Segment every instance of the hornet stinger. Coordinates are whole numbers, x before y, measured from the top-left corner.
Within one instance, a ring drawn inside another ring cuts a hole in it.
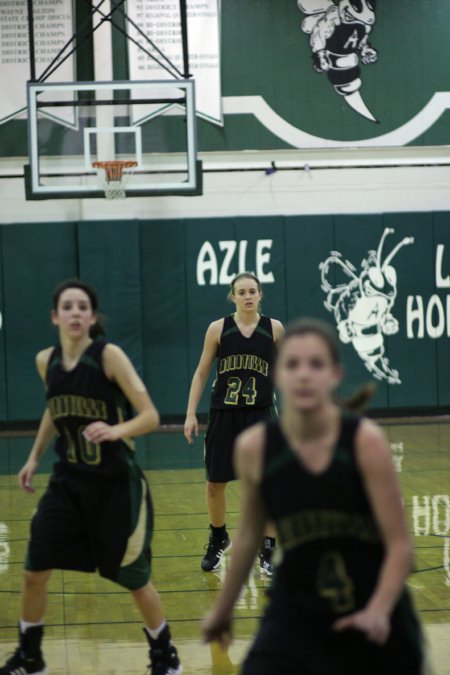
[[[342,96],[348,105],[361,115],[373,122],[378,122],[364,102],[359,91],[362,85],[360,63],[367,65],[375,63],[378,59],[378,53],[369,42],[369,37],[376,20],[375,12],[376,0],[341,0],[336,4],[331,0],[297,0],[298,7],[306,15],[301,25],[302,31],[310,36],[309,42],[312,54],[314,69],[320,73],[325,72],[336,93]]]

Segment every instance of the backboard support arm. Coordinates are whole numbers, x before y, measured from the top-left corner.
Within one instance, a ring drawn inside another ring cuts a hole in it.
[[[183,73],[178,68],[151,39],[128,15],[122,7],[126,0],[112,0],[110,12],[105,13],[101,10],[101,6],[105,0],[101,0],[96,6],[92,6],[90,15],[59,51],[59,52],[36,80],[35,42],[34,37],[34,23],[33,0],[27,0],[28,12],[28,27],[30,51],[30,82],[44,82],[58,70],[60,66],[87,41],[102,24],[108,22],[123,34],[127,40],[132,42],[149,57],[176,79],[188,79],[192,77],[189,71],[189,62],[186,0],[179,0],[180,16],[180,23],[182,39]],[[139,34],[145,39],[147,43],[166,63],[161,60],[128,34],[122,27],[113,20],[113,15],[116,11],[120,12],[128,23],[132,25]],[[80,33],[91,23],[87,32],[81,40],[77,40]],[[98,13],[100,17],[99,23],[94,27],[92,19]],[[71,44],[75,43],[68,53],[64,54]]]

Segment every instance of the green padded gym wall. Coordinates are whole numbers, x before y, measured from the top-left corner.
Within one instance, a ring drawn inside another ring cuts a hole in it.
[[[190,370],[188,362],[188,341],[186,300],[187,290],[184,256],[185,256],[184,225],[182,220],[170,220],[161,222],[142,222],[140,233],[141,238],[140,265],[142,292],[142,334],[144,374],[152,395],[161,411],[168,411],[174,408],[175,401],[185,397]]]
[[[115,221],[85,221],[77,225],[79,270],[80,278],[93,285],[99,294],[100,314],[104,314],[107,338],[124,349],[142,376],[142,308],[139,239],[139,226],[136,220],[124,223]]]
[[[442,213],[433,213],[433,250],[436,251],[439,245],[446,245],[447,251],[447,255],[444,260],[445,269],[441,276],[446,280],[447,286],[446,298],[444,306],[446,310],[447,327],[446,338],[438,340],[436,344],[436,366],[438,389],[438,396],[439,406],[450,406],[450,366],[449,331],[448,327],[450,319],[450,230],[450,221],[448,212]]]
[[[181,418],[185,412],[190,382],[202,350],[204,335],[210,322],[233,310],[227,298],[231,275],[244,268],[255,271],[263,281],[263,312],[284,322],[303,314],[328,320],[340,330],[343,360],[347,373],[343,396],[370,379],[378,378],[378,391],[372,407],[380,409],[436,408],[450,406],[449,352],[450,324],[450,212],[336,216],[257,217],[158,221],[130,221],[33,224],[0,227],[3,270],[0,298],[3,326],[0,333],[1,363],[0,410],[1,421],[39,419],[45,400],[34,362],[36,351],[55,342],[56,332],[49,320],[51,292],[60,281],[78,274],[96,287],[107,322],[108,337],[124,348],[143,376],[162,415]],[[204,414],[208,408],[209,383],[198,410]]]
[[[35,366],[35,356],[38,351],[53,344],[57,338],[57,333],[50,320],[52,290],[63,280],[78,275],[76,229],[75,223],[41,223],[37,224],[20,224],[2,227],[3,288],[4,306],[4,324],[6,368],[6,382],[8,401],[8,420],[39,419],[45,407],[44,390]]]

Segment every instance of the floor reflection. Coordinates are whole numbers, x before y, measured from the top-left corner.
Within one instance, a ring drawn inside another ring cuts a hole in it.
[[[149,472],[156,513],[154,541],[153,580],[160,593],[184,667],[184,675],[232,675],[237,673],[256,631],[270,581],[256,565],[242,591],[237,605],[234,629],[235,640],[227,651],[200,642],[200,624],[203,616],[208,612],[223,581],[230,558],[226,555],[222,569],[207,574],[199,569],[209,528],[205,511],[203,469]],[[425,626],[437,675],[450,675],[450,424],[401,424],[389,422],[385,427],[394,463],[401,485],[409,525],[415,548],[415,568],[409,580],[419,614]],[[45,655],[52,675],[143,675],[148,661],[147,650],[142,635],[140,618],[124,590],[96,576],[59,571],[54,573],[49,589],[49,600],[46,624]],[[15,649],[22,569],[29,529],[30,518],[48,480],[47,476],[38,473],[35,480],[37,491],[33,496],[22,495],[9,475],[0,477],[0,665],[7,653]],[[229,485],[227,526],[232,535],[236,528],[239,514],[239,484]],[[12,462],[1,458],[3,467],[11,466]]]

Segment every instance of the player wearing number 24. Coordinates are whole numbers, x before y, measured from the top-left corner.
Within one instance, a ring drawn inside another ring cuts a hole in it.
[[[46,387],[47,406],[27,462],[19,473],[19,485],[25,492],[35,492],[32,483],[40,458],[56,433],[55,451],[58,457],[45,493],[41,498],[31,524],[31,533],[25,564],[18,649],[0,670],[0,675],[26,674],[46,675],[47,670],[41,649],[47,584],[53,569],[98,572],[129,591],[144,620],[144,632],[149,644],[152,675],[173,675],[183,672],[175,648],[171,643],[169,630],[158,594],[149,580],[151,556],[150,542],[153,529],[153,513],[149,486],[135,458],[133,437],[156,430],[159,424],[159,415],[142,381],[124,352],[103,338],[98,322],[96,293],[89,285],[77,280],[67,280],[56,289],[53,299],[52,322],[59,330],[59,345],[39,351],[36,359],[38,371]],[[134,417],[130,406],[137,410]]]
[[[233,607],[247,578],[266,521],[271,518],[275,523],[282,553],[269,594],[271,598],[256,638],[243,667],[242,675],[397,675],[422,675],[426,673],[421,629],[404,582],[411,568],[412,551],[400,493],[386,440],[380,428],[355,412],[367,403],[373,389],[369,384],[342,407],[335,400],[334,392],[342,377],[338,339],[330,325],[314,320],[304,320],[288,325],[280,344],[275,370],[275,383],[282,396],[282,409],[279,420],[259,424],[243,432],[236,441],[235,461],[238,474],[242,480],[243,499],[240,524],[226,578],[213,610],[203,623],[205,640],[219,640],[224,646],[230,641]]]
[[[226,529],[226,485],[236,477],[233,468],[233,447],[236,436],[250,425],[275,414],[272,371],[277,345],[283,332],[283,327],[279,321],[260,314],[262,291],[259,279],[252,272],[242,272],[233,278],[228,297],[237,309],[233,314],[212,322],[207,330],[202,353],[191,384],[184,430],[187,441],[192,444],[193,436],[198,434],[197,407],[214,361],[216,360],[216,374],[211,395],[211,406],[205,440],[205,461],[207,473],[206,499],[210,520],[210,538],[201,565],[203,571],[213,571],[220,566],[223,553],[232,546]],[[261,547],[260,558],[260,572],[270,575],[272,570],[271,557],[275,542],[274,532],[267,530]]]

